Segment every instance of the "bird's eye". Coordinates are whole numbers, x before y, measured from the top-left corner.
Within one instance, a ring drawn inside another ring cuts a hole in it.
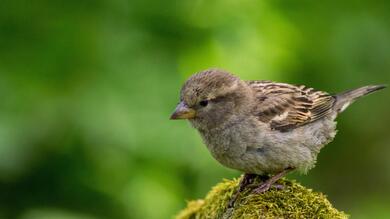
[[[199,102],[199,105],[203,107],[206,107],[208,105],[208,101],[207,100],[203,100]]]

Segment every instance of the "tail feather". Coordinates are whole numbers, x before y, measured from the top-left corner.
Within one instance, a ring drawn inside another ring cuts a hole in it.
[[[376,91],[383,89],[387,87],[386,85],[370,85],[362,87],[355,89],[349,90],[338,94],[334,96],[336,99],[336,101],[334,105],[334,109],[338,112],[342,112],[343,111],[353,102],[360,97],[364,96]]]

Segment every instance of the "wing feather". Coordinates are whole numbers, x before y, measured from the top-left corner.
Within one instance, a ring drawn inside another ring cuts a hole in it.
[[[330,114],[335,101],[334,97],[325,92],[306,87],[303,85],[298,86],[282,83],[278,83],[270,81],[247,81],[248,85],[255,91],[256,99],[258,102],[254,110],[255,115],[261,122],[269,123],[271,128],[280,131],[287,131],[315,121],[324,117]]]

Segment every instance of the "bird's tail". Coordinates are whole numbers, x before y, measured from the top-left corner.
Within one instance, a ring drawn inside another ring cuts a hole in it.
[[[362,87],[355,89],[349,90],[338,94],[334,96],[336,99],[336,101],[334,105],[334,109],[339,113],[343,111],[352,103],[357,99],[360,97],[364,96],[373,92],[386,88],[386,85],[369,85],[367,86]]]

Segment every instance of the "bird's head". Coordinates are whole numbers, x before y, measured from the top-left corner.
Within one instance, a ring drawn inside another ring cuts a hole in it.
[[[193,75],[186,81],[181,90],[180,97],[180,101],[170,119],[187,119],[195,126],[199,128],[210,128],[215,127],[229,120],[233,116],[238,115],[244,111],[244,106],[250,91],[247,85],[237,77],[222,70],[214,69],[206,70]]]

